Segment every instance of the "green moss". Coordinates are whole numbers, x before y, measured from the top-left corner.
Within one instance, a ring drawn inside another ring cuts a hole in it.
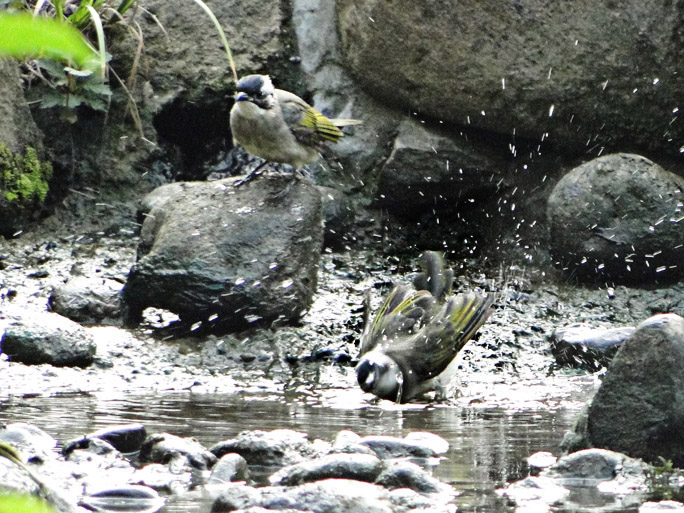
[[[27,147],[23,155],[19,153],[13,154],[6,145],[0,141],[0,191],[10,203],[17,200],[27,203],[34,201],[44,202],[49,189],[49,182],[52,176],[53,170],[50,162],[41,162],[35,149],[31,147]]]

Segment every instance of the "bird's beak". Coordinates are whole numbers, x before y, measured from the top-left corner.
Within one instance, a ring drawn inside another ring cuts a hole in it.
[[[234,95],[234,98],[235,102],[245,101],[249,101],[250,99],[249,95],[247,93],[243,92],[239,92]]]

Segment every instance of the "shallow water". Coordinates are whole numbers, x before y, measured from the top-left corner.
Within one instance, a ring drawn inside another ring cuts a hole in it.
[[[58,439],[61,443],[109,425],[138,421],[146,426],[148,433],[165,432],[196,438],[207,447],[236,435],[243,430],[287,428],[307,432],[310,439],[319,438],[330,441],[341,429],[350,429],[360,434],[384,434],[402,436],[412,431],[428,431],[441,435],[450,443],[450,451],[433,472],[435,476],[453,485],[460,494],[456,501],[460,511],[485,512],[514,511],[513,507],[497,496],[495,490],[504,484],[524,477],[528,472],[526,458],[534,452],[544,450],[557,454],[560,441],[577,413],[578,404],[574,403],[555,409],[544,408],[513,411],[504,408],[443,406],[435,407],[392,407],[386,409],[372,405],[364,408],[333,407],[302,401],[301,397],[286,397],[276,394],[194,394],[189,392],[159,395],[131,395],[123,399],[110,397],[103,393],[83,395],[13,399],[0,402],[0,423],[24,421],[34,423]],[[162,511],[177,513],[207,512],[212,500],[197,493],[189,493],[181,497],[172,498]]]

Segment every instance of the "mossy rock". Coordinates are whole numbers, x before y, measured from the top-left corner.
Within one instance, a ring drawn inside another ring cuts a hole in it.
[[[49,183],[53,173],[52,165],[48,162],[40,161],[37,151],[32,147],[27,146],[23,154],[12,152],[5,143],[0,142],[0,220],[0,235],[7,237],[11,236],[24,229],[27,224],[41,213],[49,190]]]

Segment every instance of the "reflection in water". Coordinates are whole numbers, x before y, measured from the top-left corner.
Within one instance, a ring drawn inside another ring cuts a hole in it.
[[[287,399],[282,396],[197,394],[185,393],[108,398],[104,394],[11,399],[0,403],[0,423],[25,421],[35,424],[54,436],[62,443],[109,425],[138,421],[146,426],[148,433],[167,432],[177,435],[194,437],[207,447],[236,435],[243,430],[287,428],[307,432],[310,438],[319,438],[330,441],[341,429],[350,429],[361,435],[380,434],[403,436],[412,431],[428,431],[444,437],[451,445],[447,456],[434,470],[434,475],[454,486],[461,493],[457,500],[459,511],[496,512],[514,510],[495,495],[494,490],[505,483],[519,479],[527,474],[526,458],[535,451],[544,450],[556,453],[563,435],[573,421],[576,409],[509,411],[499,408],[485,408],[432,407],[424,409],[399,408],[387,410],[375,407],[360,409],[345,409],[303,404],[300,397]],[[168,504],[163,512],[208,512],[209,500],[190,494]]]

